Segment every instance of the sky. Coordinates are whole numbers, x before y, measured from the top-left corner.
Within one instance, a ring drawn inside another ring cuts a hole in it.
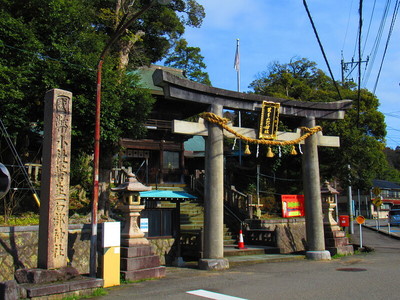
[[[207,67],[205,71],[209,74],[213,86],[230,90],[238,90],[237,73],[234,66],[237,38],[240,43],[240,92],[251,91],[250,84],[262,72],[267,70],[272,62],[289,63],[292,58],[306,58],[317,63],[317,67],[330,75],[302,0],[197,0],[205,9],[206,15],[201,28],[187,28],[184,36],[191,47],[199,47]],[[307,4],[335,79],[341,80],[341,67],[342,53],[344,62],[358,61],[358,48],[359,0],[308,0]],[[373,91],[387,40],[396,1],[384,0],[364,0],[363,4],[362,61],[370,57],[368,64],[362,63],[361,77],[363,78],[362,87]],[[400,144],[400,104],[398,100],[400,92],[400,20],[394,23],[390,40],[375,93],[380,101],[379,111],[384,113],[387,126],[387,146],[394,149]],[[380,43],[376,43],[387,1],[391,2],[381,36]],[[355,70],[351,75],[357,82],[358,74]],[[379,45],[374,53],[373,45]]]

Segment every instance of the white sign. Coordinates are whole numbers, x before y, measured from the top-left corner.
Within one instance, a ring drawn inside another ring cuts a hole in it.
[[[146,232],[148,232],[148,218],[140,218],[140,227],[141,231],[145,233]]]

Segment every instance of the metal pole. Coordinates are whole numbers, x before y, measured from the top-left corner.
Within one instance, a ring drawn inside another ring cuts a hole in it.
[[[353,214],[353,207],[352,192],[352,188],[351,184],[349,184],[348,191],[348,202],[349,220],[350,221],[349,228],[349,232],[350,234],[354,234]],[[350,173],[350,169],[351,169],[350,165],[348,165],[349,173]],[[350,178],[350,174],[349,175]]]
[[[260,189],[259,185],[260,173],[260,165],[257,165],[257,182],[256,186],[257,190],[256,189],[257,195],[257,205],[260,205],[260,199],[259,195]],[[257,206],[257,210],[258,208],[260,206]]]
[[[95,114],[94,152],[93,179],[93,194],[91,218],[91,223],[92,231],[91,236],[90,259],[90,277],[96,277],[96,262],[97,240],[97,214],[98,208],[99,186],[99,165],[100,143],[100,129],[101,95],[102,73],[102,66],[109,49],[134,21],[141,15],[153,6],[156,3],[152,1],[149,4],[135,14],[125,23],[121,23],[104,48],[100,56],[97,71],[96,107]]]
[[[363,248],[363,244],[362,233],[362,224],[359,224],[360,239],[360,248]]]

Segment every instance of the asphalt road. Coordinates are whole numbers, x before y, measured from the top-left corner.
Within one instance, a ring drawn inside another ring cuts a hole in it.
[[[365,228],[362,232],[364,245],[376,249],[372,252],[359,254],[323,262],[304,260],[287,262],[263,263],[237,266],[221,272],[182,268],[168,268],[166,277],[161,279],[119,286],[109,289],[109,295],[95,298],[103,300],[114,299],[182,299],[196,300],[207,299],[224,299],[228,300],[243,299],[373,299],[400,299],[400,292],[398,288],[400,273],[400,241],[370,229]],[[189,294],[188,292],[202,290],[218,294],[200,296]],[[352,238],[354,243],[358,243],[358,232],[359,226],[355,225],[355,233]]]

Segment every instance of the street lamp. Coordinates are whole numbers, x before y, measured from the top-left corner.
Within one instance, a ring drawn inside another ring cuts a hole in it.
[[[94,154],[93,177],[93,196],[91,218],[91,225],[92,229],[90,255],[90,277],[96,277],[96,261],[97,239],[97,220],[99,185],[99,164],[100,142],[100,122],[101,100],[102,67],[105,58],[110,48],[127,29],[135,20],[157,3],[164,5],[168,4],[172,0],[150,0],[150,2],[128,20],[120,24],[104,48],[100,56],[97,68],[97,77],[96,100],[95,121],[94,144]]]

